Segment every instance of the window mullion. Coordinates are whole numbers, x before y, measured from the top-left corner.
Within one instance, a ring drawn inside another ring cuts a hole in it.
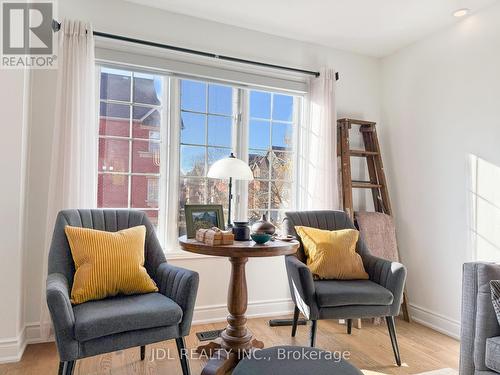
[[[271,181],[273,172],[273,161],[274,163],[273,145],[272,132],[273,124],[272,120],[273,116],[274,94],[275,93],[271,93],[270,114],[269,138],[270,142],[269,149],[269,160],[268,183],[268,201],[267,214],[269,215],[268,220],[270,220],[271,212],[270,210],[272,205],[272,185]]]
[[[158,181],[158,232],[161,244],[166,244],[167,234],[167,220],[166,216],[168,205],[168,192],[167,188],[169,179],[168,178],[168,165],[169,161],[168,148],[168,134],[170,130],[169,126],[170,122],[168,116],[168,101],[170,93],[170,79],[165,76],[161,76],[163,89],[161,103],[161,113],[159,150],[160,154],[160,165]]]
[[[235,151],[237,156],[248,164],[249,160],[248,139],[249,116],[248,115],[248,90],[242,89],[234,89],[232,94],[236,97],[233,101],[233,113],[235,113],[235,127],[236,131],[234,132],[233,143],[235,146]],[[248,181],[237,181],[236,183],[237,189],[236,190],[235,219],[246,221],[248,218]]]
[[[208,120],[209,98],[209,85],[207,82],[205,89],[205,106],[206,104],[205,113],[206,111],[205,120],[205,166],[204,170],[205,172],[205,176],[207,175],[208,171],[208,159],[209,155],[208,150]],[[208,178],[205,178],[204,183],[204,203],[207,204],[209,203],[209,187]]]
[[[131,102],[129,109],[129,138],[130,136],[129,145],[129,157],[128,170],[129,174],[128,179],[128,208],[131,208],[132,183],[132,177],[131,172],[132,174],[133,141],[132,142],[133,134],[133,105],[134,79],[134,73],[132,73],[131,76],[130,94]]]
[[[169,123],[168,130],[168,137],[166,153],[168,154],[168,161],[166,179],[168,205],[166,209],[166,242],[168,249],[175,249],[178,245],[177,239],[178,235],[178,225],[180,213],[179,206],[180,167],[180,125],[181,121],[180,104],[180,81],[176,78],[169,78],[169,85],[168,118]]]
[[[96,186],[94,190],[94,207],[98,207],[99,196],[98,192],[99,188],[99,168],[100,160],[99,162],[100,140],[100,105],[101,97],[100,93],[101,87],[101,66],[97,65],[95,71],[95,91],[97,94],[95,100],[95,126],[94,130],[96,133],[97,139],[96,143],[97,149],[97,166],[96,168],[97,172],[95,175],[95,180]]]
[[[292,181],[299,182],[299,151],[300,133],[299,129],[301,128],[302,122],[301,120],[303,115],[302,98],[294,97],[293,100],[293,105],[292,128],[293,133],[292,136],[292,150],[294,150],[293,155],[293,166]],[[298,208],[300,204],[299,200],[298,183],[291,183],[291,206],[290,208],[294,209]]]

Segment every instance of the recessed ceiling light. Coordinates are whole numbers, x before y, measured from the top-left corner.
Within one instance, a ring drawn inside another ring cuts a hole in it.
[[[463,9],[459,9],[454,12],[453,11],[453,16],[457,17],[458,18],[465,16],[470,12],[470,9],[466,8],[461,8]]]

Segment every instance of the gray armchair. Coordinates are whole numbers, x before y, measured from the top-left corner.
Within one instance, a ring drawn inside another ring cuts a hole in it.
[[[500,264],[481,262],[473,263],[465,263],[463,267],[462,299],[460,354],[460,375],[484,375],[500,373],[500,328],[491,299],[490,280],[500,280]]]
[[[199,278],[197,273],[168,264],[151,224],[144,212],[128,210],[95,210],[66,210],[59,213],[56,222],[49,255],[46,291],[47,302],[54,327],[56,342],[60,358],[59,374],[70,375],[73,371],[75,361],[82,358],[138,346],[141,346],[141,361],[145,356],[145,345],[175,338],[180,357],[183,374],[187,375],[190,371],[185,352],[184,336],[189,334],[197,291]],[[67,225],[110,231],[116,231],[139,225],[146,225],[145,258],[145,268],[159,288],[159,292],[140,295],[120,296],[97,301],[91,301],[73,306],[70,302],[70,295],[75,269],[69,245],[64,230]]]
[[[300,311],[311,323],[310,342],[312,348],[315,344],[317,320],[326,319],[347,319],[347,332],[351,334],[352,319],[378,317],[385,317],[396,361],[399,367],[401,363],[395,328],[394,319],[399,313],[406,276],[406,269],[402,264],[382,259],[371,255],[362,240],[358,240],[356,250],[362,258],[365,269],[369,275],[369,280],[315,280],[306,264],[305,254],[301,246],[296,254],[285,258],[290,289],[295,308],[291,337],[295,336]],[[304,211],[302,212],[287,212],[284,224],[285,232],[298,237],[295,231],[294,226],[307,226],[326,230],[355,229],[352,222],[343,211]]]

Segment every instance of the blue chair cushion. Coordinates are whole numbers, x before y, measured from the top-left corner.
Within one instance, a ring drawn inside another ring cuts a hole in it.
[[[81,342],[114,334],[129,331],[176,325],[181,322],[183,314],[181,307],[167,297],[159,293],[150,293],[141,295],[121,296],[95,301],[91,301],[80,304],[73,307],[75,319],[74,334],[76,340]]]
[[[392,293],[387,289],[376,283],[369,280],[319,280],[314,282],[317,302],[320,307],[333,307],[359,305],[380,305],[387,306],[392,304],[394,298]]]

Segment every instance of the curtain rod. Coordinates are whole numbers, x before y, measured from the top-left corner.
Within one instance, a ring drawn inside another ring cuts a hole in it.
[[[94,31],[92,35],[96,36],[116,40],[144,45],[159,48],[195,55],[239,63],[264,67],[300,73],[319,77],[320,73],[318,72],[283,66],[255,61],[234,57],[222,55],[196,50],[165,44],[144,40],[113,34],[106,33],[98,31]],[[52,28],[54,32],[58,32],[60,30],[61,24],[54,19],[52,22]],[[336,80],[339,80],[339,73],[337,71],[335,75]]]

